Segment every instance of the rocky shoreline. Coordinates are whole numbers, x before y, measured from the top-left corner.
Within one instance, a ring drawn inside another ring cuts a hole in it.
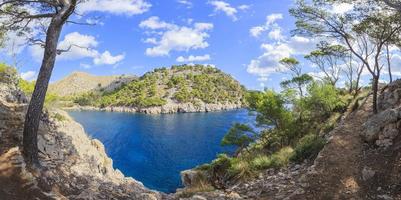
[[[229,103],[221,104],[223,103],[214,104],[210,104],[202,103],[199,105],[195,105],[191,103],[169,103],[163,106],[159,106],[144,108],[135,107],[121,106],[111,106],[102,108],[91,106],[80,106],[66,107],[62,109],[67,110],[90,111],[96,111],[119,112],[140,113],[151,114],[163,114],[184,113],[188,113],[211,112],[218,111],[233,110],[240,109],[245,107],[240,103]]]

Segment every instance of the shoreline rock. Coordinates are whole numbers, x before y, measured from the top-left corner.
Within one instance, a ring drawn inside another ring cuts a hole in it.
[[[203,103],[197,106],[191,103],[169,103],[163,106],[159,106],[144,108],[135,107],[119,106],[111,106],[103,108],[96,107],[90,106],[82,106],[66,107],[62,109],[67,110],[90,111],[95,111],[118,112],[139,113],[150,114],[162,114],[185,113],[190,113],[211,112],[220,111],[235,110],[240,109],[245,107],[240,103],[232,103],[220,104],[222,103],[214,104],[209,104]]]

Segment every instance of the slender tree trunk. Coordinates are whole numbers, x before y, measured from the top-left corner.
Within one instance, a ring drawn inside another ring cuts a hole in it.
[[[44,55],[35,88],[33,93],[31,99],[26,116],[24,127],[23,138],[23,150],[26,162],[32,165],[39,166],[37,139],[37,134],[45,98],[49,82],[55,62],[56,57],[57,53],[57,46],[61,31],[62,30],[63,22],[60,18],[53,18],[47,31],[45,48]]]
[[[391,84],[393,80],[392,76],[391,67],[391,58],[389,50],[389,46],[387,42],[386,46],[387,56],[388,74],[389,72],[389,81]]]
[[[361,76],[365,66],[365,64],[362,64],[361,69],[360,68],[358,72],[357,70],[357,76],[355,86],[355,93],[354,97],[356,97],[359,93],[360,90],[359,85]]]
[[[373,113],[376,114],[378,113],[377,104],[378,88],[379,81],[379,77],[378,76],[374,76],[376,77],[373,77],[372,89],[373,91],[373,106],[372,104]]]

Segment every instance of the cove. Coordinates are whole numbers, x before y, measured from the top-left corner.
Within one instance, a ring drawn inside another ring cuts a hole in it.
[[[221,140],[232,124],[236,122],[245,123],[253,123],[254,117],[249,115],[247,110],[233,110],[229,111],[202,113],[184,113],[172,114],[150,115],[135,113],[101,112],[99,111],[70,111],[69,114],[78,122],[82,124],[86,132],[93,138],[99,139],[105,146],[107,154],[113,159],[113,166],[123,172],[124,174],[142,182],[148,188],[168,193],[173,192],[178,188],[182,186],[180,179],[180,172],[211,161],[220,153],[233,151],[233,147],[220,147]]]

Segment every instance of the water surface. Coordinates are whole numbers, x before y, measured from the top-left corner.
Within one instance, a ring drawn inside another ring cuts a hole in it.
[[[122,171],[126,176],[130,176],[142,182],[146,187],[165,192],[174,192],[181,184],[179,172],[184,170],[192,168],[200,164],[207,163],[214,159],[218,153],[233,151],[230,147],[221,147],[220,144],[221,139],[234,122],[249,123],[253,121],[253,117],[249,116],[246,110],[231,111],[204,113],[185,113],[173,114],[151,115],[132,113],[121,113],[90,111],[72,111],[68,113],[77,121],[83,125],[87,133],[94,138],[99,139],[105,146],[107,153],[113,160],[114,167]]]

